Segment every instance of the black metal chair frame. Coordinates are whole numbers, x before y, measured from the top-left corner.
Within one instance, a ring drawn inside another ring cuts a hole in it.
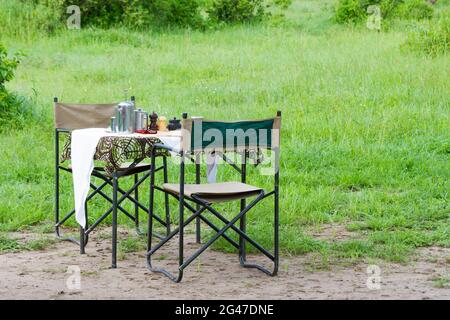
[[[148,225],[147,266],[150,271],[163,274],[176,283],[180,282],[183,277],[183,270],[218,239],[222,237],[238,250],[239,261],[241,266],[247,268],[255,268],[270,276],[274,276],[278,273],[279,262],[279,148],[271,150],[275,153],[275,161],[277,166],[274,176],[274,189],[267,193],[263,190],[247,205],[246,199],[240,199],[240,211],[233,219],[229,220],[212,207],[211,203],[193,195],[189,198],[184,196],[185,170],[185,158],[191,158],[183,152],[178,153],[181,158],[180,169],[180,187],[179,194],[175,195],[156,185],[153,171],[150,178],[150,207]],[[246,213],[262,200],[274,196],[274,253],[269,252],[246,233]],[[153,204],[154,190],[158,190],[171,195],[179,201],[179,225],[157,244],[153,248],[151,232],[153,228]],[[179,234],[178,267],[178,274],[175,275],[163,268],[153,267],[151,258],[160,248],[177,234]],[[213,237],[186,259],[184,257],[184,228],[195,219],[197,221],[196,232],[198,244],[200,235],[200,219],[217,233]],[[273,262],[273,268],[270,270],[259,264],[247,262],[246,247],[247,241]],[[246,183],[247,177],[247,151],[242,155],[241,168],[222,153],[223,160],[241,174],[241,182]],[[203,215],[206,210],[226,225],[221,229]],[[165,145],[157,144],[153,146],[151,162],[152,167],[155,162],[156,148],[162,148],[175,152]],[[234,230],[239,236],[239,244],[224,233],[230,229]],[[199,165],[196,161],[196,183],[200,183]],[[184,213],[185,207],[193,213],[185,221]],[[183,113],[183,118],[187,119],[187,114]],[[239,220],[239,228],[234,225]],[[281,112],[277,111],[277,116],[281,116]],[[189,203],[193,203],[195,207]]]
[[[80,226],[79,230],[80,234],[79,240],[62,235],[60,228],[69,218],[75,214],[75,209],[73,209],[60,219],[60,171],[72,173],[72,170],[68,167],[61,165],[59,157],[60,137],[60,133],[70,134],[70,130],[57,128],[55,130],[55,232],[58,239],[72,242],[80,246],[80,253],[84,254],[89,238],[89,234],[104,220],[112,213],[112,268],[117,268],[117,214],[118,210],[135,223],[135,228],[138,235],[146,235],[140,230],[139,219],[139,210],[149,213],[149,208],[142,204],[139,200],[139,196],[138,187],[151,176],[152,173],[162,170],[164,183],[168,181],[167,160],[165,156],[161,156],[163,160],[163,164],[156,169],[154,161],[150,169],[140,169],[136,167],[143,159],[137,159],[126,169],[114,172],[112,176],[108,176],[104,174],[99,170],[94,169],[91,176],[101,179],[102,183],[98,186],[91,182],[90,187],[94,190],[87,196],[85,205],[86,221],[86,228]],[[90,226],[88,224],[88,203],[95,195],[99,195],[110,203],[111,207],[106,211]],[[164,220],[156,215],[151,216],[157,221],[166,228],[166,235],[170,235],[170,212],[168,195],[166,193],[165,198],[165,213],[166,215]],[[119,178],[134,175],[134,185],[126,191],[119,187]],[[131,201],[134,205],[134,216],[120,205],[125,200]],[[113,197],[108,196],[103,190],[108,185],[113,187]],[[163,239],[162,235],[152,233],[157,237]],[[146,172],[143,176],[139,178],[139,174]],[[117,198],[119,192],[121,197]]]

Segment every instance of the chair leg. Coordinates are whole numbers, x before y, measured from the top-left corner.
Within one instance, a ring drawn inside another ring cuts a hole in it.
[[[183,172],[182,176],[180,180],[181,182],[179,208],[179,227],[180,225],[179,234],[179,263],[178,278],[172,280],[177,283],[181,281],[183,276],[183,272],[184,258],[184,203],[183,205],[184,197],[184,160],[181,161],[183,161],[181,166]]]
[[[195,163],[196,171],[196,184],[200,184],[201,177],[200,176],[200,155],[198,154],[196,154],[196,160],[195,158],[196,164]],[[199,244],[201,243],[201,219],[198,217],[196,220],[196,243]],[[198,204],[197,206],[197,210],[199,210],[200,206]]]
[[[55,215],[56,225],[55,223],[56,236],[59,240],[64,241],[69,241],[79,246],[80,246],[80,241],[72,237],[65,237],[61,232],[60,228],[69,218],[75,214],[75,209],[74,209],[68,213],[62,218],[59,217],[59,202],[58,200],[56,208],[58,209]],[[101,191],[108,184],[105,180],[100,186],[96,186],[91,183],[91,187],[94,191],[88,195],[86,199],[86,204],[97,194],[104,196],[106,195]],[[87,232],[88,228],[86,225],[85,232],[84,246],[86,246],[88,242],[89,237]],[[57,190],[56,199],[60,200],[59,199],[59,177],[56,182],[57,187],[56,192]],[[86,217],[86,221],[88,221],[87,216]],[[86,210],[86,215],[87,213],[87,207]]]
[[[183,270],[185,268],[201,254],[216,241],[219,237],[223,236],[228,229],[233,229],[235,223],[244,215],[258,203],[264,196],[264,191],[261,191],[260,193],[249,205],[230,221],[227,221],[226,225],[217,232],[213,237],[208,240],[208,242],[201,247],[196,251],[180,265],[180,270]],[[210,206],[207,202],[203,202],[204,207],[206,207],[208,211],[213,212],[218,212]],[[194,196],[190,196],[194,199],[199,199]],[[248,239],[251,239],[247,236],[244,236]],[[257,249],[258,247],[263,248],[257,245]],[[237,227],[236,229],[240,231]]]
[[[180,167],[180,181],[181,191],[179,197],[179,226],[177,231],[179,234],[179,266],[178,275],[176,276],[172,274],[166,270],[161,268],[157,268],[153,267],[151,259],[152,255],[158,248],[162,246],[161,243],[165,243],[171,236],[169,235],[164,239],[160,242],[159,246],[155,247],[155,250],[152,250],[153,205],[154,189],[154,170],[151,175],[150,192],[150,198],[149,219],[148,224],[149,228],[148,233],[147,256],[147,267],[150,271],[155,272],[162,273],[174,282],[178,283],[182,280],[183,274],[183,270],[182,266],[184,262],[183,260],[184,232],[184,207],[183,203],[184,191],[184,160],[183,158]],[[154,150],[153,149],[152,158],[152,162],[151,167],[154,168],[155,160]]]
[[[242,266],[245,262],[246,260],[246,240],[241,236],[239,236],[239,259]],[[246,215],[245,215],[241,217],[240,222],[240,227],[239,227],[242,232],[246,233]],[[242,200],[241,203],[241,212],[245,207],[245,200]],[[244,201],[244,204],[242,204],[242,201]]]
[[[265,197],[264,192],[261,192],[259,196],[248,205],[234,218],[230,221],[221,216],[210,204],[193,197],[195,201],[203,207],[197,212],[193,207],[187,204],[183,199],[179,198],[180,208],[180,224],[168,237],[164,239],[153,248],[149,245],[149,250],[147,253],[147,265],[149,270],[153,272],[158,272],[163,274],[175,282],[180,282],[183,276],[183,270],[194,260],[220,237],[222,237],[238,249],[240,245],[228,237],[225,233],[228,229],[232,229],[254,246],[271,260],[274,261],[278,260],[260,245],[249,237],[238,228],[233,225],[261,200]],[[217,233],[205,244],[189,257],[185,261],[183,255],[183,235],[184,227],[198,217],[201,217],[204,222],[214,229]],[[177,233],[180,233],[179,246],[179,267],[178,276],[176,276],[164,269],[160,268],[154,268],[151,263],[151,256]],[[208,210],[215,215],[227,225],[220,229],[200,215],[204,210]],[[277,271],[270,271],[261,266],[252,264],[244,264],[243,267],[256,268],[271,276],[275,275]],[[185,222],[183,216],[183,210],[180,206],[185,206],[194,213]]]
[[[56,235],[59,239],[60,236],[59,225],[59,168],[56,168],[55,183],[55,231]]]
[[[80,242],[79,240],[80,246],[80,254],[85,254],[85,229],[81,226],[79,227],[80,233]]]
[[[274,206],[274,259],[274,266],[273,275],[277,275],[279,266],[279,175],[278,170],[275,176],[275,181]]]
[[[153,149],[152,151],[151,162],[150,171],[151,169],[150,176],[149,196],[148,219],[147,242],[147,252],[151,250],[152,245],[153,227],[153,216],[154,216],[153,212],[154,206],[154,195],[155,173],[155,154]],[[147,258],[147,263],[150,267],[151,265],[151,260]]]
[[[246,259],[246,243],[244,238],[240,235],[239,238],[239,256],[240,264],[242,265],[245,263]],[[241,181],[242,183],[246,183],[246,170],[247,152],[244,152],[241,156]],[[240,230],[245,233],[246,233],[246,215],[243,215],[240,220]],[[245,199],[241,199],[240,204],[240,211],[244,210],[246,206],[246,201]]]
[[[139,207],[135,202],[135,223],[137,228],[139,228]],[[139,193],[138,189],[140,188],[136,188],[134,193],[136,201],[139,201]],[[136,184],[138,181],[138,174],[135,174],[134,177],[134,183]]]
[[[169,195],[166,193],[164,193],[165,201],[165,210],[166,218],[165,216],[166,226],[166,236],[170,234],[171,229],[170,222],[170,212],[169,199]],[[163,175],[164,183],[168,183],[168,176],[167,159],[164,155],[163,158]]]
[[[112,221],[112,268],[116,268],[117,266],[117,204],[118,180],[117,173],[114,173],[113,178],[113,200]]]
[[[59,167],[59,133],[57,129],[55,129],[55,182],[55,232],[57,237],[59,237],[59,225],[58,227],[59,219]]]
[[[252,263],[247,263],[241,260],[241,265],[246,268],[255,268],[265,273],[270,276],[276,276],[278,272],[279,266],[279,203],[278,192],[277,187],[274,196],[274,256],[273,261],[274,265],[272,271],[269,270],[258,264]]]
[[[85,210],[85,218],[86,224],[84,229],[81,225],[80,228],[80,242],[79,240],[80,246],[80,254],[85,254],[85,249],[87,242],[87,237],[85,231],[88,227],[88,214],[87,209],[88,211],[87,201],[86,201],[84,206]]]
[[[139,204],[138,206],[139,198],[139,190],[138,192],[139,187],[137,187],[134,192],[134,197],[136,201],[134,204],[135,210],[134,216],[135,224],[135,228],[138,235],[142,235],[145,233],[141,232],[139,222]],[[135,174],[134,177],[134,183],[137,184],[139,180],[139,178],[138,174]]]
[[[153,226],[153,204],[154,190],[152,184],[154,177],[153,179],[153,174],[152,172],[150,187],[149,198],[149,202],[148,221],[147,240],[147,252],[151,250],[152,246]]]
[[[131,189],[135,190],[135,186],[129,190],[127,192],[119,187],[117,188],[118,192],[122,194],[122,196],[118,201],[118,209],[120,209],[127,216],[134,221],[134,216],[130,215],[126,210],[122,210],[121,206],[119,205],[123,200],[127,199],[131,201],[140,207],[140,209],[146,211],[144,212],[148,212],[148,208],[143,205],[135,200],[133,196],[131,196],[132,192],[132,190]],[[154,218],[160,223],[164,226],[166,226],[166,221],[155,215]],[[149,174],[139,178],[139,185],[147,179],[150,175],[151,174]],[[113,183],[109,180],[106,182],[112,186],[113,186]],[[110,201],[106,196],[105,198],[109,201]],[[111,202],[112,204],[112,199]]]
[[[240,254],[240,263],[242,267],[249,268],[255,268],[265,273],[270,276],[276,276],[278,272],[279,266],[279,198],[278,181],[278,177],[276,174],[276,185],[274,194],[274,250],[273,261],[274,265],[272,271],[269,270],[258,264],[252,263],[247,263],[245,255],[245,242],[242,248],[240,242],[240,253],[242,249],[242,254]],[[242,228],[242,223],[241,226],[241,230],[245,232]],[[244,229],[245,227],[245,219],[244,221]]]
[[[241,255],[239,256],[240,260],[241,266],[248,268],[255,268],[271,276],[276,276],[278,269],[278,220],[277,216],[278,214],[278,210],[275,210],[275,251],[274,255],[270,254],[269,252],[256,242],[243,232],[241,229],[234,226],[235,219],[231,220],[233,222],[232,224],[222,216],[219,213],[219,212],[206,203],[201,204],[206,207],[208,211],[209,211],[222,221],[222,222],[227,223],[227,229],[229,228],[237,232],[241,239],[241,237],[248,242],[274,262],[274,267],[272,271],[271,271],[260,265],[252,263],[247,263],[243,259]],[[262,194],[249,205],[242,210],[238,216],[240,220],[251,207],[264,197],[264,194]],[[191,258],[186,261],[190,262]],[[195,196],[194,199],[199,200]],[[241,252],[241,246],[239,246],[240,250]]]

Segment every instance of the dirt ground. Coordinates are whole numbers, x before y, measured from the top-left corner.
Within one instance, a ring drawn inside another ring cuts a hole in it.
[[[376,287],[378,277],[370,289],[367,284],[368,277],[375,276],[367,273],[368,263],[362,263],[347,265],[339,264],[330,266],[326,271],[311,267],[311,255],[306,255],[281,258],[279,276],[270,277],[254,269],[246,269],[239,266],[237,255],[208,250],[197,260],[186,269],[183,281],[177,285],[160,274],[154,274],[146,269],[145,252],[127,253],[126,259],[119,261],[117,269],[110,269],[110,240],[99,237],[93,237],[87,247],[85,255],[80,255],[77,246],[68,242],[58,242],[53,246],[43,251],[25,251],[0,255],[0,299],[256,299],[450,299],[450,291],[448,284],[439,286],[435,281],[449,276],[450,248],[424,248],[419,250],[416,257],[407,265],[379,262],[379,288]],[[154,265],[165,266],[172,270],[176,269],[176,248],[174,240],[167,247],[163,247],[158,255],[164,259],[155,260]],[[198,246],[190,235],[186,241],[186,256]],[[78,289],[74,276],[78,267],[81,275]],[[249,255],[248,260],[261,259]],[[127,235],[121,233],[120,239]]]

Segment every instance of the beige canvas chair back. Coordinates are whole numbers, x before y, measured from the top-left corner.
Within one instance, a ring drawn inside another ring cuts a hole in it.
[[[72,104],[59,102],[55,102],[54,110],[55,122],[55,128],[72,130],[76,129],[93,128],[105,128],[109,127],[111,117],[115,115],[117,103],[103,104]]]

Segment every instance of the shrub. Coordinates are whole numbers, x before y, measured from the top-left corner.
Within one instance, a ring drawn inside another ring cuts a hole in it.
[[[24,0],[38,5],[44,5],[59,18],[60,22],[64,23],[68,17],[66,10],[69,6],[74,4],[80,6],[81,20],[82,26],[94,26],[102,28],[125,26],[133,28],[147,28],[153,26],[161,27],[166,26],[197,27],[202,25],[202,18],[200,11],[199,0],[116,0],[112,1],[98,0]]]
[[[140,1],[147,3],[148,7],[147,12],[155,24],[163,26],[173,25],[183,27],[192,27],[196,28],[203,27],[204,20],[200,13],[200,6],[198,0],[156,0],[152,1]]]
[[[210,19],[215,22],[232,23],[248,22],[254,20],[261,20],[265,13],[265,10],[263,0],[213,0],[209,6],[206,10],[209,15]]]
[[[10,92],[6,89],[6,83],[13,79],[15,70],[20,62],[20,55],[9,57],[6,48],[0,43],[0,131],[11,125],[18,124],[23,124],[24,122],[31,114],[30,110],[27,106],[24,99]]]
[[[449,53],[450,45],[450,15],[448,11],[440,17],[427,22],[425,22],[417,26],[416,30],[411,31],[408,35],[408,37],[404,46],[411,51],[420,53],[424,53],[433,56]]]
[[[18,56],[8,57],[7,51],[5,47],[1,44],[0,45],[0,91],[6,92],[5,83],[13,79],[14,75],[14,71],[17,67],[20,61]]]
[[[291,4],[292,0],[116,0],[112,1],[98,0],[22,0],[18,2],[14,0],[1,0],[7,2],[8,7],[15,9],[4,18],[0,11],[0,19],[8,22],[9,29],[7,33],[11,33],[16,27],[15,18],[21,16],[20,25],[25,25],[24,30],[43,30],[50,34],[59,28],[63,28],[69,16],[66,9],[74,4],[79,6],[81,17],[81,27],[87,27],[91,26],[105,29],[123,27],[131,29],[141,29],[145,30],[154,27],[186,27],[203,29],[207,26],[214,26],[224,23],[237,23],[261,20],[265,17],[270,15],[271,9],[275,7],[284,10]],[[5,19],[12,16],[14,19]],[[0,24],[0,30],[4,27]]]
[[[398,9],[398,18],[419,20],[432,18],[433,14],[433,9],[432,5],[428,2],[423,0],[409,0],[401,4]]]
[[[380,0],[378,4],[379,4],[381,12],[383,19],[387,19],[396,17],[398,14],[397,12],[399,7],[403,4],[405,0]],[[373,4],[377,4],[377,3],[374,2]],[[419,0],[422,1],[426,1],[424,0]]]
[[[271,15],[271,9],[277,7],[280,9],[284,10],[288,8],[292,2],[292,0],[274,0],[270,1],[264,0],[211,0],[206,6],[206,11],[209,17],[209,22],[213,24],[220,23],[232,24],[256,21],[260,21],[266,17]]]
[[[386,18],[393,15],[393,14],[397,8],[404,0],[339,0],[336,7],[335,12],[335,20],[339,23],[354,23],[359,22],[363,20],[367,17],[367,8],[372,5],[379,5],[382,17]]]
[[[355,23],[364,20],[367,16],[367,8],[371,5],[380,5],[381,14],[384,19],[396,18],[405,19],[420,19],[431,18],[434,10],[431,4],[425,0],[339,0],[335,9],[335,20],[339,23]]]
[[[360,0],[340,0],[336,8],[335,13],[335,20],[339,23],[354,23],[359,21],[363,18],[365,14],[364,9],[361,5]]]

